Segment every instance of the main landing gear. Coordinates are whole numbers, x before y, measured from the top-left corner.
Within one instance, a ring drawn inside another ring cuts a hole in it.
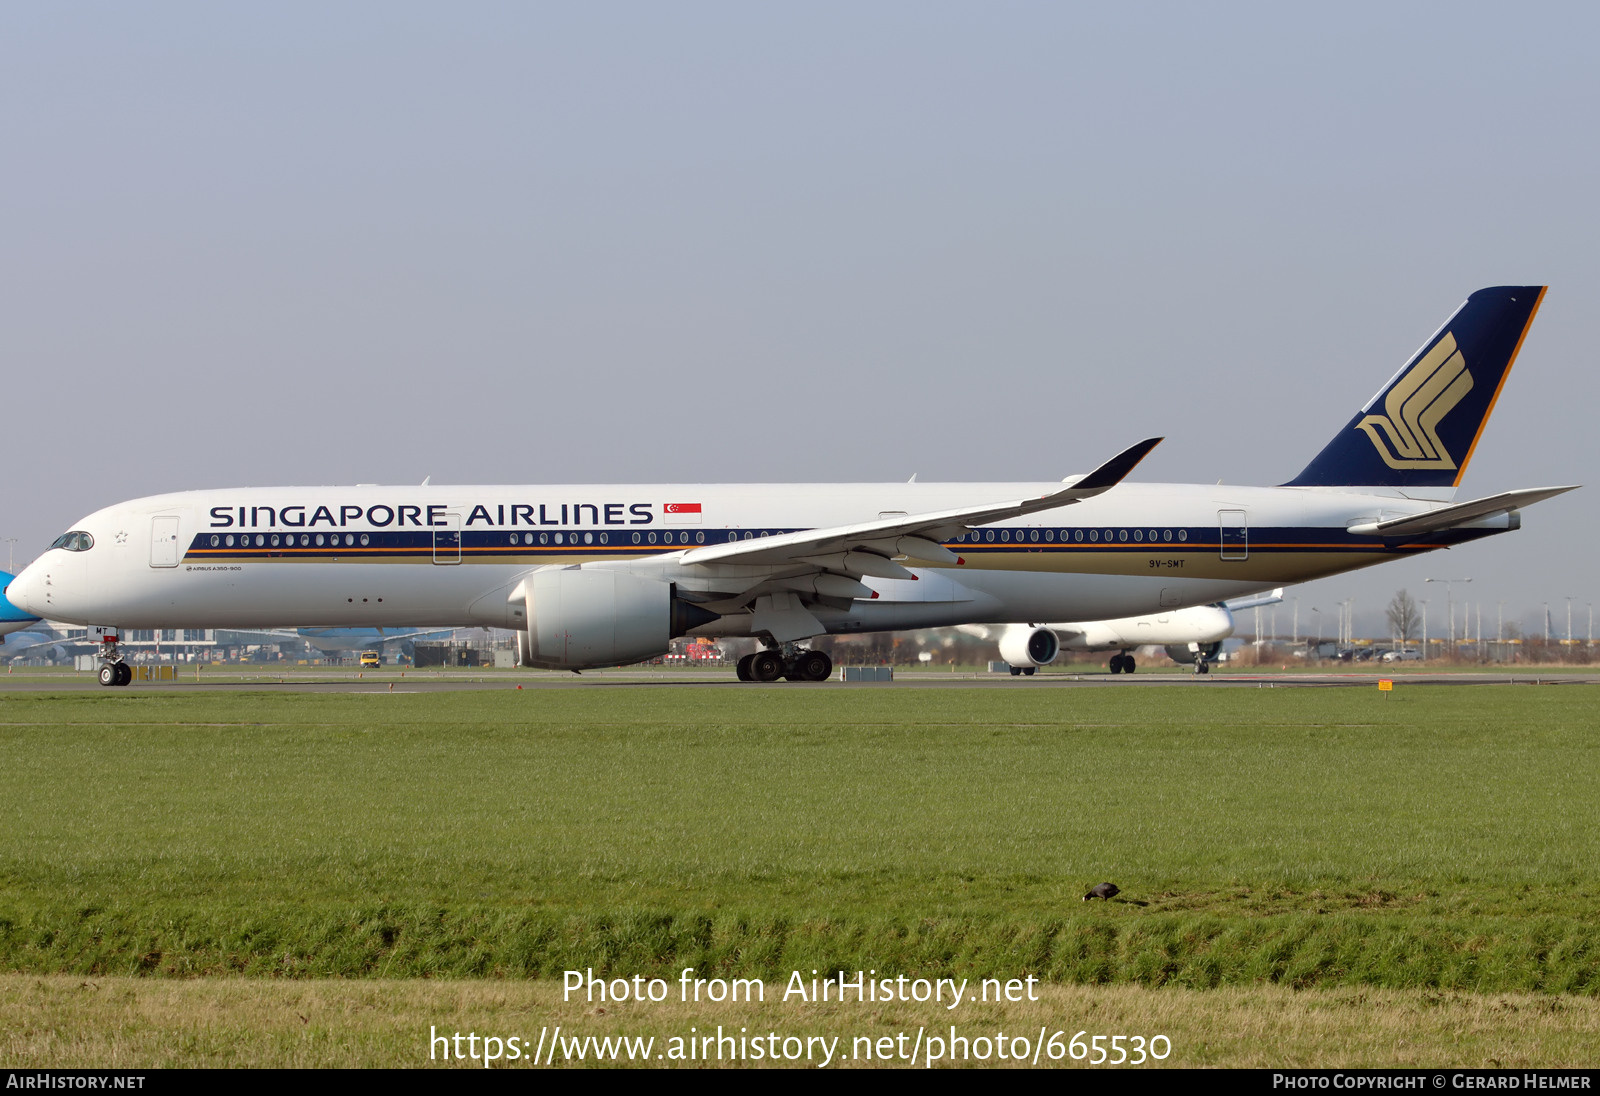
[[[832,659],[825,652],[803,649],[787,644],[777,649],[768,648],[742,658],[737,662],[736,671],[740,681],[772,682],[781,677],[791,681],[824,681],[830,677],[833,669]]]
[[[1010,666],[1010,674],[1013,676],[1033,676],[1036,671],[1036,667],[1026,667]]]
[[[1210,664],[1205,658],[1197,656],[1195,663],[1194,673],[1197,675],[1208,675],[1210,671]]]
[[[1108,667],[1113,674],[1125,673],[1130,674],[1134,673],[1136,669],[1136,662],[1132,655],[1125,653],[1118,653],[1113,655],[1109,661]]]

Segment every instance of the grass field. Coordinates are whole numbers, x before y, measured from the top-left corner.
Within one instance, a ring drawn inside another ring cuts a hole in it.
[[[1593,692],[1586,686],[1402,686],[1388,699],[1369,689],[741,689],[620,685],[586,689],[397,694],[0,693],[0,970],[88,978],[211,974],[362,979],[559,977],[566,968],[676,978],[680,969],[777,981],[813,969],[971,977],[1036,975],[1053,985],[1317,990],[1354,986],[1415,993],[1596,995],[1599,986],[1600,814]],[[1079,896],[1101,879],[1118,882],[1127,901],[1084,904]]]
[[[918,1028],[946,1043],[935,1065],[1020,1065],[975,1040],[1003,1033],[1036,1042],[1039,1030],[1062,1034],[1052,1063],[1047,1042],[1039,1064],[1091,1065],[1092,1049],[1074,1061],[1069,1040],[1078,1033],[1143,1037],[1147,1046],[1164,1036],[1144,1066],[1550,1068],[1592,1063],[1600,1032],[1600,999],[1548,995],[1483,995],[1423,990],[1235,988],[1200,991],[1176,988],[1045,986],[1037,1002],[973,1008],[956,1016],[936,1005],[827,1005],[803,1008],[781,1002],[774,984],[762,1004],[599,1005],[562,998],[561,984],[549,981],[166,979],[0,975],[0,1063],[26,1069],[66,1064],[107,1069],[166,1067],[482,1067],[482,1050],[459,1061],[430,1040],[435,1033],[518,1038],[517,1059],[496,1048],[498,1068],[529,1068],[540,1037],[560,1027],[566,1049],[576,1040],[587,1059],[557,1055],[556,1065],[596,1064],[594,1038],[655,1039],[651,1052],[631,1064],[663,1065],[674,1040],[715,1031],[828,1041],[832,1046],[783,1047],[778,1064],[819,1066],[830,1048],[833,1066],[925,1066],[929,1053],[912,1058]],[[951,1028],[968,1040],[965,1059],[949,1037]],[[742,1064],[772,1064],[747,1050]],[[727,1044],[721,1064],[738,1064]]]

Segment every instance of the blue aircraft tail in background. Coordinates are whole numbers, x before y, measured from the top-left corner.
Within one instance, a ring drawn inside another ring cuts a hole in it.
[[[19,609],[10,603],[4,596],[4,590],[8,587],[14,576],[8,572],[0,571],[0,642],[3,642],[3,635],[19,631],[40,620],[37,616]]]

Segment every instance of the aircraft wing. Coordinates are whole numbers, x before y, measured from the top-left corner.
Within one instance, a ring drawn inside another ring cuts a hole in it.
[[[98,644],[89,644],[80,639],[55,638],[51,639],[36,641],[20,647],[8,645],[0,649],[0,656],[9,659],[24,657],[27,653],[41,648],[83,646],[93,649]]]
[[[1421,514],[1352,526],[1348,531],[1353,534],[1392,537],[1416,535],[1454,528],[1483,518],[1505,513],[1577,489],[1577,485],[1546,488],[1521,489],[1438,508]]]
[[[937,564],[953,565],[959,562],[957,555],[938,542],[967,532],[970,527],[1069,505],[1099,495],[1118,484],[1163,438],[1152,438],[1133,445],[1084,476],[1072,478],[1066,487],[1039,497],[865,522],[692,549],[680,556],[682,564],[731,564],[757,566],[807,565],[828,570],[889,578],[913,577],[891,559],[902,556]]]

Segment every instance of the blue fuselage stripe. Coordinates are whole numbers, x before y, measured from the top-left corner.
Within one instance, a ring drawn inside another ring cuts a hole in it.
[[[203,533],[193,538],[185,558],[213,560],[284,558],[358,561],[364,557],[412,557],[427,559],[459,553],[463,560],[482,556],[538,558],[571,552],[628,557],[659,555],[707,545],[752,541],[803,530],[774,528],[674,530],[644,533],[624,530],[569,530],[532,533],[503,530],[400,530],[313,534],[293,532]],[[1101,527],[1087,528],[985,528],[945,545],[953,551],[980,557],[985,555],[1115,553],[1300,553],[1405,551],[1461,543],[1489,534],[1488,530],[1455,530],[1407,538],[1378,538],[1352,534],[1343,528],[1268,527],[1249,529],[1244,537],[1223,537],[1215,525],[1202,528]]]

